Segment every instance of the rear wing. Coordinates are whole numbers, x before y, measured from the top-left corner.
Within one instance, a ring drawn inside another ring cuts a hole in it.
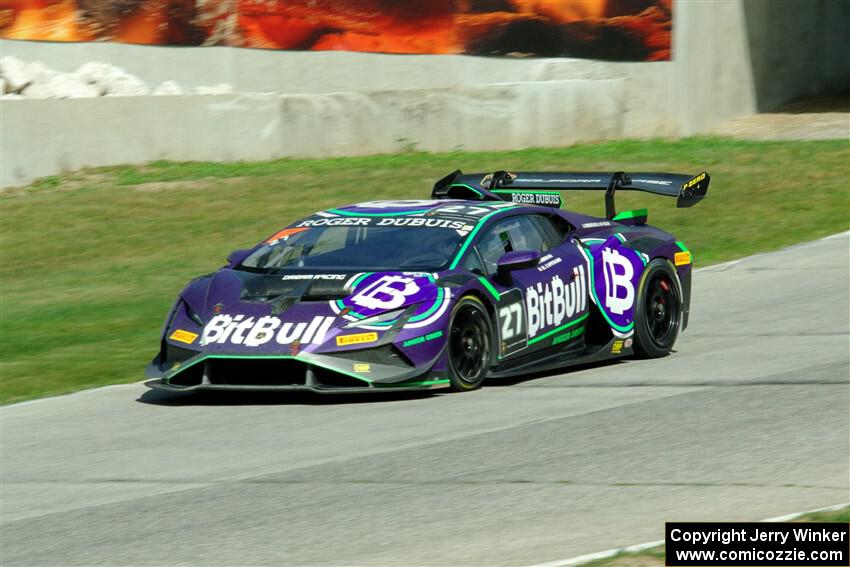
[[[605,190],[606,218],[613,219],[616,215],[614,195],[617,190],[641,191],[677,198],[677,207],[681,208],[694,206],[707,195],[710,177],[705,171],[696,176],[671,173],[579,172],[526,172],[510,173],[502,170],[489,174],[463,174],[459,169],[435,183],[432,193],[432,199],[498,200],[557,207],[561,204],[560,191],[571,190]]]

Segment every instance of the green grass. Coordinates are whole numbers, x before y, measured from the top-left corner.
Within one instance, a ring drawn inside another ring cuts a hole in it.
[[[622,553],[610,558],[596,560],[583,564],[584,567],[663,567],[665,563],[665,546],[662,545],[638,552]],[[850,523],[850,506],[838,510],[818,512],[802,515],[791,522],[823,522]]]
[[[649,222],[672,231],[692,249],[699,266],[845,231],[850,226],[848,195],[849,142],[749,142],[706,138],[677,141],[626,141],[500,153],[403,154],[371,157],[228,164],[158,162],[145,165],[99,168],[45,178],[25,188],[0,194],[0,402],[4,403],[100,385],[141,380],[143,367],[156,352],[160,324],[175,295],[191,277],[217,269],[231,250],[249,246],[301,216],[345,203],[385,198],[427,198],[434,181],[459,166],[466,171],[519,170],[598,170],[710,172],[712,180],[709,198],[693,209],[676,209],[673,199],[625,192],[618,198],[618,210],[649,206]],[[602,193],[581,192],[565,195],[565,208],[603,215]]]

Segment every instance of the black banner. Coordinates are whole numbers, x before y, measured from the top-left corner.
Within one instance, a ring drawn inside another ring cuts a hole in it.
[[[700,523],[666,523],[665,535],[666,553],[666,565],[672,567],[725,566],[778,566],[845,567],[850,565],[850,524],[834,523],[779,523],[757,522]]]

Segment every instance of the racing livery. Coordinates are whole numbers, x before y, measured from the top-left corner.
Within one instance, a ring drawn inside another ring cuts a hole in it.
[[[676,197],[679,208],[692,206],[706,196],[710,179],[706,172],[696,176],[661,173],[520,173],[464,174],[457,170],[437,182],[428,200],[372,201],[319,212],[274,233],[251,249],[233,251],[224,268],[191,281],[180,293],[164,321],[158,353],[146,370],[151,386],[173,390],[217,389],[310,390],[321,392],[352,392],[449,387],[461,391],[478,388],[486,378],[500,378],[624,356],[657,357],[667,355],[688,323],[693,256],[673,235],[647,224],[647,210],[615,212],[614,196],[617,190],[637,190]],[[561,210],[561,190],[605,190],[606,218]]]

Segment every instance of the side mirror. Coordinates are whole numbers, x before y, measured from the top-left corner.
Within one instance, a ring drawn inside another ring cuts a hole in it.
[[[250,253],[252,249],[239,249],[230,253],[226,260],[230,266],[235,266],[241,263]]]
[[[518,251],[508,252],[501,256],[497,263],[497,273],[500,278],[510,280],[510,272],[517,270],[527,269],[537,266],[541,257],[540,252],[531,250]]]

